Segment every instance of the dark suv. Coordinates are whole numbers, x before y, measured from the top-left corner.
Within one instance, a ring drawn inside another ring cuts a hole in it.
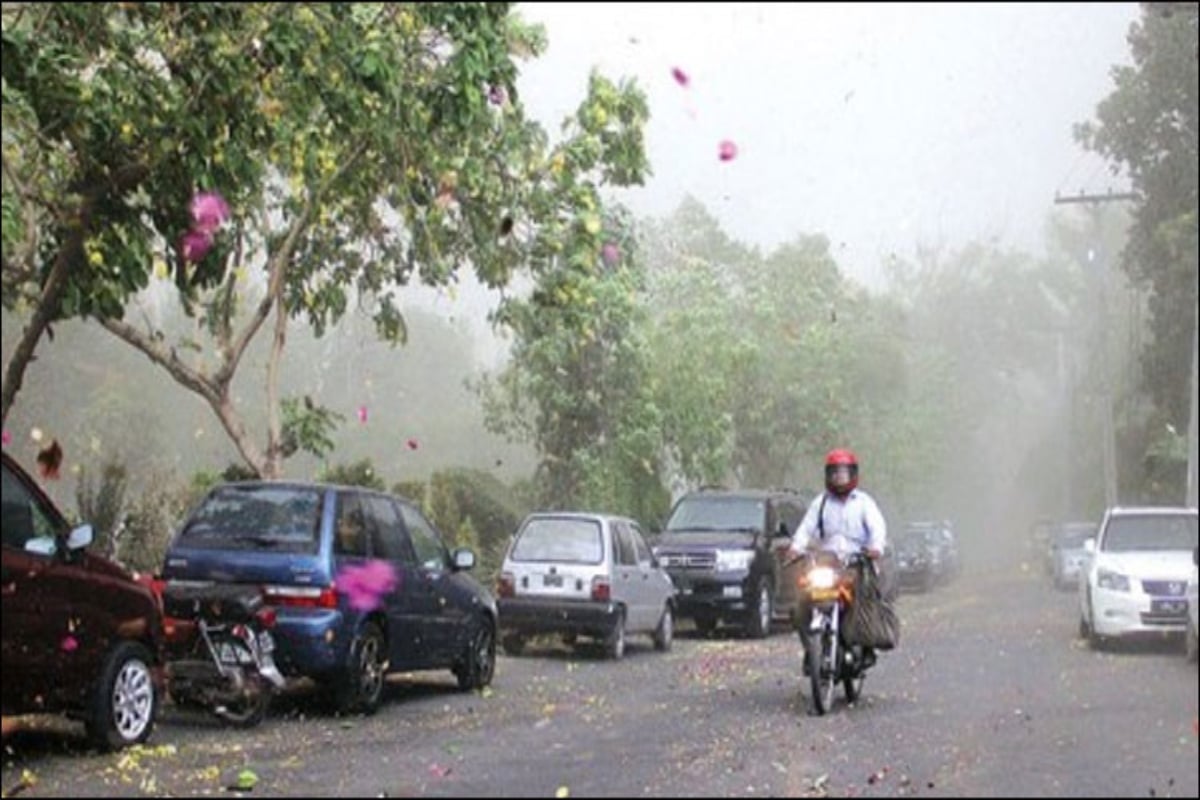
[[[706,489],[687,494],[675,504],[664,531],[656,538],[654,552],[677,586],[677,615],[692,618],[701,633],[709,633],[722,621],[738,623],[750,637],[761,638],[768,634],[773,617],[787,618],[795,599],[792,582],[782,575],[775,548],[794,533],[806,510],[809,498],[791,490],[740,490]]]
[[[84,551],[93,538],[90,524],[73,529],[38,486],[8,455],[2,454],[2,617],[3,715],[60,712],[84,721],[91,741],[106,750],[144,742],[154,726],[162,684],[162,616],[154,596],[117,564]]]

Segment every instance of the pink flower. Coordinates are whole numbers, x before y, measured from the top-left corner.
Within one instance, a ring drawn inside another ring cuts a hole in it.
[[[726,162],[733,160],[737,155],[738,150],[736,144],[730,140],[722,140],[719,146],[719,157],[721,161]]]
[[[684,87],[687,87],[689,83],[689,77],[680,67],[674,67],[672,70],[672,75],[675,81],[680,85]]]
[[[63,638],[61,642],[61,648],[64,652],[71,653],[77,650],[79,646],[78,640],[72,635],[69,634]]]
[[[181,237],[179,246],[183,260],[189,262],[198,262],[206,256],[214,243],[210,233],[194,230],[190,230]]]
[[[360,422],[366,424],[368,417],[368,411],[367,406],[363,405],[358,407],[357,411],[357,415]]]
[[[620,251],[618,247],[615,243],[609,242],[604,245],[601,250],[601,255],[605,265],[611,268],[615,265],[620,258]]]
[[[351,607],[356,610],[366,612],[380,607],[385,596],[395,590],[398,584],[397,576],[392,566],[385,561],[373,560],[359,566],[351,565],[344,568],[337,574],[336,582],[339,592],[346,596]]]
[[[493,105],[500,106],[504,105],[507,100],[507,92],[504,86],[494,85],[489,89],[488,96],[489,100]]]
[[[215,232],[228,218],[230,214],[230,209],[227,203],[219,193],[213,192],[203,192],[195,195],[191,205],[191,212],[194,223],[194,230],[208,234]]]
[[[6,446],[11,443],[12,438],[10,432],[4,430],[2,434],[2,442],[4,446]]]

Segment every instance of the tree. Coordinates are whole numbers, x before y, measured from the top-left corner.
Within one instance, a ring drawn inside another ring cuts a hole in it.
[[[1132,24],[1128,37],[1134,66],[1114,66],[1112,73],[1116,88],[1097,107],[1096,120],[1076,126],[1076,138],[1086,147],[1101,154],[1129,176],[1136,195],[1134,221],[1122,258],[1125,269],[1135,284],[1149,288],[1152,337],[1147,343],[1143,367],[1147,390],[1160,414],[1159,427],[1168,422],[1180,429],[1186,429],[1189,397],[1189,373],[1197,300],[1197,202],[1198,194],[1197,135],[1198,124],[1197,7],[1195,3],[1144,3],[1141,20]]]
[[[643,280],[627,216],[618,210],[601,217],[597,186],[585,186],[585,209],[565,235],[554,267],[542,273],[529,299],[511,299],[500,308],[497,319],[515,332],[511,363],[499,377],[481,385],[492,429],[534,444],[539,458],[538,505],[551,508],[595,508],[645,519],[658,519],[666,503],[659,464],[661,419],[651,392],[640,297]]]
[[[652,256],[649,305],[655,396],[664,420],[664,438],[671,460],[687,483],[714,483],[733,478],[748,486],[783,485],[797,478],[796,465],[821,450],[845,426],[841,406],[847,398],[839,388],[840,372],[829,365],[844,362],[853,327],[837,327],[838,311],[846,312],[847,286],[822,236],[803,236],[765,256],[726,237],[713,217],[694,201],[686,201],[672,217],[651,229],[645,250]]]
[[[551,148],[541,127],[527,119],[515,93],[516,58],[536,54],[545,46],[541,29],[524,25],[505,4],[200,4],[20,5],[4,11],[4,304],[32,306],[33,316],[6,368],[1,413],[6,415],[38,341],[54,320],[89,316],[142,352],[210,405],[248,464],[265,477],[278,475],[286,444],[277,381],[289,320],[302,318],[320,334],[337,323],[357,295],[385,340],[403,342],[405,331],[395,292],[411,279],[444,286],[468,263],[486,286],[504,287],[518,268],[542,269],[553,264],[566,220],[579,217],[592,184],[627,185],[643,175],[645,104],[636,88],[593,77],[570,136]],[[192,359],[151,324],[140,327],[124,318],[129,297],[170,275],[183,306],[200,318],[216,346]],[[267,447],[257,445],[229,391],[243,354],[274,310],[275,318],[267,368]],[[222,193],[231,221],[197,247],[188,217],[198,191]],[[262,289],[243,326],[234,328],[250,284]]]

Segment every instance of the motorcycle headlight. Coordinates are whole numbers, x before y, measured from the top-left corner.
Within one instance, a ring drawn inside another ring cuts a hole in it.
[[[755,554],[753,550],[717,550],[716,555],[716,569],[720,572],[740,571],[749,569]]]
[[[808,582],[811,587],[815,589],[830,589],[834,587],[836,583],[836,571],[829,567],[815,567],[808,574]]]
[[[1099,588],[1115,591],[1124,592],[1128,592],[1131,590],[1129,578],[1119,573],[1105,569],[1099,569],[1097,576],[1097,584]]]

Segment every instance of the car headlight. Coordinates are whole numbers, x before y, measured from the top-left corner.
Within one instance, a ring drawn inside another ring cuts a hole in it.
[[[836,583],[836,574],[835,570],[829,567],[814,567],[808,574],[808,582],[810,586],[815,589],[830,589],[834,587]]]
[[[1098,570],[1097,577],[1097,584],[1099,588],[1122,592],[1127,592],[1131,591],[1129,577],[1103,568]]]
[[[748,570],[755,554],[753,550],[717,550],[716,555],[716,570],[721,572]]]

